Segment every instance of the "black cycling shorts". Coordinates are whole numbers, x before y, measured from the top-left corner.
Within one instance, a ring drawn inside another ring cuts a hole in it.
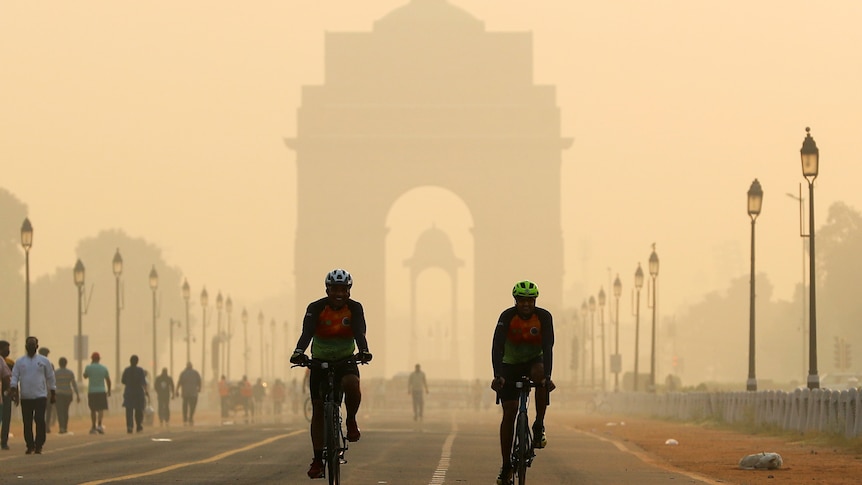
[[[314,399],[318,398],[322,400],[324,396],[319,393],[322,386],[325,387],[328,369],[323,369],[316,367],[310,368],[309,385],[310,396]],[[341,379],[346,375],[351,375],[360,376],[358,365],[354,364],[341,365],[335,370],[335,382],[340,385]]]
[[[527,362],[518,364],[509,364],[503,363],[501,367],[501,375],[505,380],[503,388],[497,392],[497,399],[502,402],[517,400],[519,396],[519,391],[515,386],[516,382],[523,376],[531,377],[531,370],[534,364],[543,362],[542,355]]]

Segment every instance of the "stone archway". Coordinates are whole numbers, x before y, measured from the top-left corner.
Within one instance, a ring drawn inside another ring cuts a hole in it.
[[[487,32],[481,21],[445,0],[413,0],[375,22],[372,32],[326,32],[326,79],[323,85],[304,86],[296,137],[284,140],[296,152],[298,203],[296,249],[297,309],[322,295],[323,275],[334,267],[347,267],[355,276],[354,297],[365,305],[369,321],[369,341],[378,364],[366,372],[385,372],[386,350],[374,346],[387,331],[384,272],[385,216],[396,199],[410,188],[428,185],[443,187],[464,201],[474,218],[475,274],[472,328],[475,347],[460,351],[473,356],[472,377],[490,376],[489,344],[499,312],[511,303],[510,288],[517,279],[534,279],[542,288],[542,305],[552,311],[562,308],[563,246],[560,213],[560,179],[562,152],[572,141],[560,136],[560,115],[553,86],[533,85],[531,35],[527,32]]]

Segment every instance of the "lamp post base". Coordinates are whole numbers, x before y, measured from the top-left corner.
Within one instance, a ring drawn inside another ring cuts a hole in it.
[[[820,382],[819,375],[815,374],[809,374],[807,381],[807,385],[808,389],[819,389],[820,387]]]
[[[757,391],[757,386],[756,379],[752,377],[753,378],[748,378],[747,382],[746,383],[746,390],[749,391]]]

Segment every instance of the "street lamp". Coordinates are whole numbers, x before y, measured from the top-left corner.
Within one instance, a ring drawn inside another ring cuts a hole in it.
[[[116,342],[116,372],[115,376],[120,376],[120,315],[121,311],[120,294],[120,279],[123,269],[123,260],[117,247],[112,263],[113,274],[115,275],[116,303],[116,330],[115,334]]]
[[[201,377],[201,381],[205,383],[206,382],[205,378],[206,342],[206,327],[207,323],[206,318],[206,312],[208,304],[208,294],[206,288],[204,287],[200,295],[200,301],[202,308],[202,356]]]
[[[635,284],[636,296],[635,315],[636,319],[635,340],[634,369],[634,391],[639,391],[639,316],[640,294],[644,280],[644,274],[639,262],[635,274]]]
[[[805,240],[808,236],[803,229],[803,218],[804,210],[803,208],[805,199],[801,197],[802,193],[800,183],[798,196],[790,193],[786,193],[787,196],[795,200],[799,203],[800,224],[800,237],[802,238],[801,267],[801,280],[802,290],[800,294],[801,306],[801,318],[800,322],[801,342],[801,359],[802,371],[801,375],[805,375],[806,369],[806,359],[805,355],[806,351],[806,324],[807,308],[805,292],[806,258],[807,249]]]
[[[222,310],[224,302],[221,292],[219,291],[216,298],[217,318],[217,334],[218,338],[217,353],[217,360],[214,365],[215,371],[221,375],[224,375],[224,361],[222,353],[224,337],[222,330],[222,325],[221,321],[222,315]]]
[[[591,358],[591,388],[595,390],[595,329],[594,331],[595,323],[595,319],[596,301],[594,296],[590,296],[588,304],[589,304],[590,318],[590,338],[591,352],[590,350]]]
[[[173,345],[174,341],[173,332],[175,326],[180,327],[182,324],[180,320],[175,320],[172,318],[170,319],[169,340],[169,344],[170,362],[169,360],[170,368],[170,374],[172,377],[175,376],[174,369],[174,356]]]
[[[248,335],[247,333],[248,315],[247,311],[244,307],[241,316],[242,321],[243,325],[244,337],[244,349],[243,353],[244,363],[244,375],[248,377]]]
[[[83,296],[85,277],[85,269],[82,261],[78,259],[74,267],[73,274],[74,282],[78,291],[78,322],[76,348],[76,353],[78,368],[78,381],[81,382],[82,376],[82,355],[84,351],[82,345],[82,324],[83,302]]]
[[[656,279],[659,269],[659,260],[655,250],[655,242],[652,245],[652,252],[649,258],[649,271],[652,281],[651,290],[652,288],[652,302],[650,307],[652,310],[651,347],[650,392],[655,392],[656,355]]]
[[[622,287],[618,273],[613,284],[613,291],[616,301],[615,336],[615,351],[611,363],[612,371],[615,375],[614,391],[619,393],[619,373],[621,370],[621,356],[619,353],[619,300],[621,295]]]
[[[184,283],[182,287],[182,296],[185,302],[186,324],[186,342],[187,352],[186,363],[191,363],[190,352],[190,345],[191,341],[189,315],[190,286],[185,278]]]
[[[763,192],[759,182],[756,178],[752,183],[747,193],[747,210],[751,220],[750,283],[750,290],[749,301],[750,305],[749,322],[749,365],[748,378],[746,384],[746,391],[756,391],[757,387],[755,369],[755,265],[755,222],[762,209]]]
[[[25,251],[25,339],[30,336],[30,289],[29,266],[29,252],[32,246],[33,229],[28,217],[24,219],[21,228],[21,242],[22,246]]]
[[[227,330],[226,337],[227,341],[226,346],[226,369],[225,373],[228,381],[230,378],[230,366],[231,344],[232,335],[231,320],[231,315],[233,306],[231,297],[229,295],[225,302],[225,308],[227,316]]]
[[[149,275],[149,285],[152,291],[152,298],[153,332],[153,372],[152,376],[153,380],[157,374],[157,302],[158,274],[154,265],[153,265]]]
[[[605,337],[604,314],[604,309],[606,301],[606,296],[602,286],[598,295],[598,300],[600,319],[601,339],[602,379],[601,383],[603,393],[606,391],[606,355],[605,350],[606,346]]]
[[[814,196],[814,183],[819,171],[819,150],[810,134],[810,128],[806,127],[806,137],[800,150],[803,176],[807,179],[809,190],[809,231],[808,235],[809,241],[809,372],[807,383],[809,389],[816,389],[820,387],[817,365],[816,327],[815,265]]]
[[[270,323],[271,325],[271,331],[270,356],[269,356],[271,372],[270,377],[275,376],[275,365],[276,343],[276,322],[274,318],[272,318]]]
[[[263,377],[264,375],[264,341],[263,329],[264,323],[264,316],[262,312],[263,311],[259,311],[258,320],[260,328],[260,355],[261,371],[260,376]]]
[[[588,309],[587,300],[585,299],[582,303],[580,310],[581,322],[581,331],[582,339],[580,352],[581,359],[581,363],[580,367],[581,371],[581,377],[580,382],[581,386],[584,386],[586,382],[586,350],[587,328],[586,326]]]

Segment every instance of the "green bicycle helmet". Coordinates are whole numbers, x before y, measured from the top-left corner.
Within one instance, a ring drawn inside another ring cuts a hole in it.
[[[530,297],[534,298],[538,297],[539,293],[537,285],[531,281],[527,280],[523,280],[515,284],[513,288],[512,293],[513,297]]]

